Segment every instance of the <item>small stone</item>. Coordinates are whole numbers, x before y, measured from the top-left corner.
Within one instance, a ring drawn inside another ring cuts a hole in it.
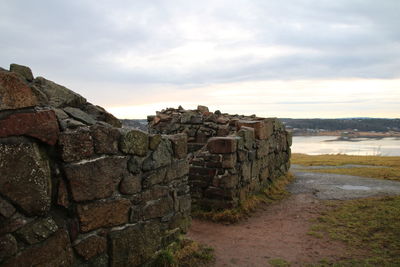
[[[16,235],[26,243],[30,245],[35,244],[42,241],[47,239],[51,234],[55,233],[58,229],[58,227],[54,220],[50,217],[45,218],[39,219],[28,224],[23,227],[16,232]]]
[[[160,134],[156,134],[154,135],[150,135],[149,138],[150,138],[149,141],[149,147],[151,150],[155,150],[158,146],[160,143],[162,139],[161,135]]]
[[[124,194],[134,194],[140,192],[142,188],[141,187],[141,178],[138,176],[133,176],[129,175],[129,176],[124,177],[121,182],[119,188],[121,193]]]
[[[66,119],[70,118],[69,117],[63,110],[58,108],[54,108],[53,111],[54,111],[56,116],[59,121]]]
[[[191,199],[190,195],[188,195],[184,196],[178,197],[177,201],[179,202],[179,211],[184,212],[182,213],[189,212],[190,212],[191,208]]]
[[[14,237],[10,234],[7,234],[3,236],[0,236],[0,263],[17,253],[18,247],[17,242]]]
[[[101,154],[117,154],[118,152],[118,145],[119,139],[121,135],[118,129],[110,127],[106,127],[97,125],[95,125],[90,128],[94,143],[95,152]]]
[[[79,121],[69,118],[68,119],[64,119],[60,121],[60,125],[62,130],[64,131],[68,129],[76,129],[81,127],[85,127],[86,125]]]
[[[96,120],[86,113],[81,110],[77,108],[69,107],[67,107],[63,109],[65,112],[77,120],[89,125],[92,125],[96,123]]]
[[[78,255],[82,257],[86,260],[88,260],[106,251],[107,247],[107,242],[105,238],[93,235],[83,240],[76,245],[75,244],[74,248]]]
[[[39,140],[48,144],[53,145],[57,142],[59,133],[59,129],[57,119],[53,110],[47,110],[31,113],[21,113],[13,114],[2,120],[0,120],[0,137],[17,136],[24,135],[33,137],[39,139]]]
[[[158,169],[151,172],[149,172],[144,175],[143,182],[143,186],[144,188],[148,188],[156,184],[160,184],[163,183],[166,176],[167,169],[163,168],[162,169]]]
[[[179,159],[181,159],[186,158],[187,154],[187,135],[182,133],[183,134],[179,134],[171,135],[167,136],[168,138],[172,143],[173,150],[174,152],[174,156]]]
[[[197,110],[201,113],[208,113],[209,111],[208,107],[200,105],[198,105]]]
[[[127,157],[119,157],[115,156],[115,157],[100,158],[80,164],[69,164],[64,166],[65,174],[71,188],[72,198],[76,201],[82,201],[100,199],[109,197],[115,192],[115,187],[125,175],[127,175]]]
[[[80,226],[80,230],[82,233],[86,232],[103,227],[107,227],[116,226],[127,223],[129,218],[129,212],[131,204],[129,200],[125,199],[116,200],[104,202],[94,202],[89,204],[77,205],[77,212],[79,220]]]
[[[223,155],[222,164],[222,168],[227,168],[225,169],[231,168],[235,168],[237,160],[236,152],[232,154],[225,154]]]
[[[142,168],[143,161],[146,159],[142,157],[132,156],[130,160],[128,162],[128,168],[131,173],[136,174],[140,173]]]
[[[214,137],[210,138],[207,144],[207,149],[208,149],[210,153],[217,154],[231,153],[236,152],[237,146],[237,138],[235,137]]]
[[[16,73],[20,74],[23,77],[28,81],[30,82],[33,81],[34,78],[32,72],[30,68],[26,66],[15,64],[11,64],[10,67],[10,71]]]
[[[89,157],[94,154],[93,141],[90,132],[86,129],[81,128],[75,131],[61,133],[59,139],[59,144],[61,147],[62,158],[65,162],[69,162],[81,160]]]
[[[19,75],[11,72],[0,71],[0,110],[16,109],[35,106],[39,103],[31,88],[21,79],[20,79]]]
[[[10,218],[16,211],[13,205],[12,205],[7,201],[0,197],[0,215],[4,217],[5,218]]]
[[[146,133],[139,130],[131,130],[124,134],[123,133],[120,143],[120,147],[121,151],[128,154],[132,154],[140,156],[145,156],[147,153],[149,145],[149,139],[147,134]]]
[[[14,204],[18,206],[29,215],[43,215],[50,209],[51,197],[51,182],[49,162],[43,155],[36,144],[0,144],[0,193],[8,199]]]

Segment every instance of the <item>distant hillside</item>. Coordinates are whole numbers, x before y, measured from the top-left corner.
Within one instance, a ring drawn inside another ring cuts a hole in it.
[[[123,126],[123,128],[133,128],[142,130],[147,132],[147,120],[145,119],[120,119],[121,122]]]
[[[281,120],[287,128],[292,129],[305,130],[309,129],[316,130],[320,130],[322,129],[328,131],[346,130],[369,131],[383,132],[394,131],[400,131],[400,119],[386,119],[364,118],[342,119],[296,119],[282,118]]]

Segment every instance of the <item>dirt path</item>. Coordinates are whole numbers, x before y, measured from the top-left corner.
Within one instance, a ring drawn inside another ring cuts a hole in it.
[[[310,173],[310,177],[305,172],[295,174],[297,180],[289,187],[293,194],[288,198],[282,201],[260,209],[247,220],[234,225],[223,225],[205,221],[194,220],[187,236],[196,241],[204,243],[214,248],[216,256],[215,266],[270,266],[269,259],[283,259],[291,263],[291,266],[303,266],[309,263],[316,263],[320,260],[325,259],[340,260],[349,250],[343,243],[332,241],[327,238],[318,238],[307,234],[312,224],[312,219],[316,218],[320,211],[324,209],[322,202],[319,198],[327,199],[326,194],[318,194],[321,190],[321,186],[315,173]],[[335,190],[328,190],[333,199],[349,198],[348,189],[340,189],[340,185],[348,185],[349,181],[337,175],[323,177],[323,184],[334,186]],[[358,177],[357,182],[350,182],[354,187],[350,188],[361,191],[368,191],[356,186],[363,186],[365,181],[369,187],[373,187],[370,180],[366,181]],[[400,188],[400,183],[395,181],[395,186]],[[365,196],[353,194],[356,198]],[[380,189],[383,181],[379,180]]]
[[[342,244],[338,242],[333,242],[311,236],[307,234],[311,225],[310,220],[318,216],[318,211],[321,207],[320,201],[316,199],[310,194],[296,194],[281,202],[274,204],[258,211],[250,218],[246,221],[233,225],[223,225],[205,221],[193,220],[192,226],[187,236],[196,241],[210,245],[215,249],[216,259],[215,266],[269,266],[268,261],[271,259],[283,259],[292,263],[292,266],[301,266],[305,263],[317,262],[324,258],[338,258],[346,253],[346,247]]]

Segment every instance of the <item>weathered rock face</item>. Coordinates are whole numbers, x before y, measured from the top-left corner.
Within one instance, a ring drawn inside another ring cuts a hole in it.
[[[31,88],[26,84],[20,78],[17,74],[8,72],[0,71],[0,110],[15,109],[34,106],[38,104],[37,98],[33,93]]]
[[[47,160],[43,155],[36,144],[0,144],[0,193],[26,212],[29,215],[43,215],[49,210],[51,201],[51,180],[49,164]]]
[[[125,131],[118,120],[102,108],[89,103],[81,96],[62,86],[43,78],[34,78],[29,68],[18,65],[11,65],[12,72],[0,70],[0,266],[137,266],[150,262],[157,251],[169,245],[177,235],[171,237],[171,233],[180,233],[186,231],[190,217],[190,195],[188,181],[189,164],[186,158],[186,135],[169,136],[153,135],[138,131]]]
[[[167,109],[157,113],[156,116],[148,116],[149,131],[154,134],[170,134],[183,133],[187,135],[188,141],[188,150],[193,153],[190,158],[191,162],[189,177],[192,199],[195,204],[210,209],[220,209],[236,207],[243,200],[253,193],[257,192],[271,182],[287,172],[290,166],[290,154],[291,136],[276,118],[261,118],[254,116],[243,116],[223,114],[219,111],[212,113],[205,106],[199,106],[197,110],[185,110],[181,107],[177,109]]]

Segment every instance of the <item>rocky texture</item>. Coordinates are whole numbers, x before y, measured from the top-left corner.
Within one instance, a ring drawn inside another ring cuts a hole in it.
[[[140,131],[120,129],[121,124],[117,119],[102,108],[89,103],[81,96],[62,86],[43,78],[34,78],[29,68],[18,65],[11,65],[11,72],[0,70],[0,266],[134,266],[150,263],[157,252],[172,243],[179,233],[186,231],[190,217],[190,195],[188,181],[189,164],[186,158],[186,135],[167,136],[153,135]]]
[[[11,200],[14,204],[23,210],[27,215],[44,215],[50,208],[51,198],[51,181],[49,164],[46,158],[41,152],[36,144],[0,144],[0,194]]]
[[[160,231],[159,226],[155,223],[146,223],[146,224],[131,226],[119,231],[114,231],[110,233],[111,253],[111,266],[140,266],[158,250],[160,243]]]
[[[188,140],[188,149],[191,153],[190,160],[189,182],[191,187],[191,193],[194,204],[209,209],[220,209],[236,207],[252,194],[257,192],[279,177],[287,172],[290,166],[290,153],[291,137],[279,120],[272,118],[262,118],[254,116],[244,116],[224,114],[218,111],[211,113],[206,106],[199,106],[197,110],[185,110],[181,107],[177,109],[170,108],[156,113],[156,116],[148,116],[149,130],[152,134],[173,134],[182,133],[186,135]]]
[[[15,109],[36,106],[38,103],[38,101],[32,90],[17,74],[8,72],[0,71],[0,110]]]
[[[59,129],[57,119],[53,110],[47,110],[45,111],[41,111],[30,113],[23,113],[13,114],[2,120],[0,120],[0,137],[18,136],[23,135],[33,137],[43,142],[51,145],[55,145],[58,139]]]

